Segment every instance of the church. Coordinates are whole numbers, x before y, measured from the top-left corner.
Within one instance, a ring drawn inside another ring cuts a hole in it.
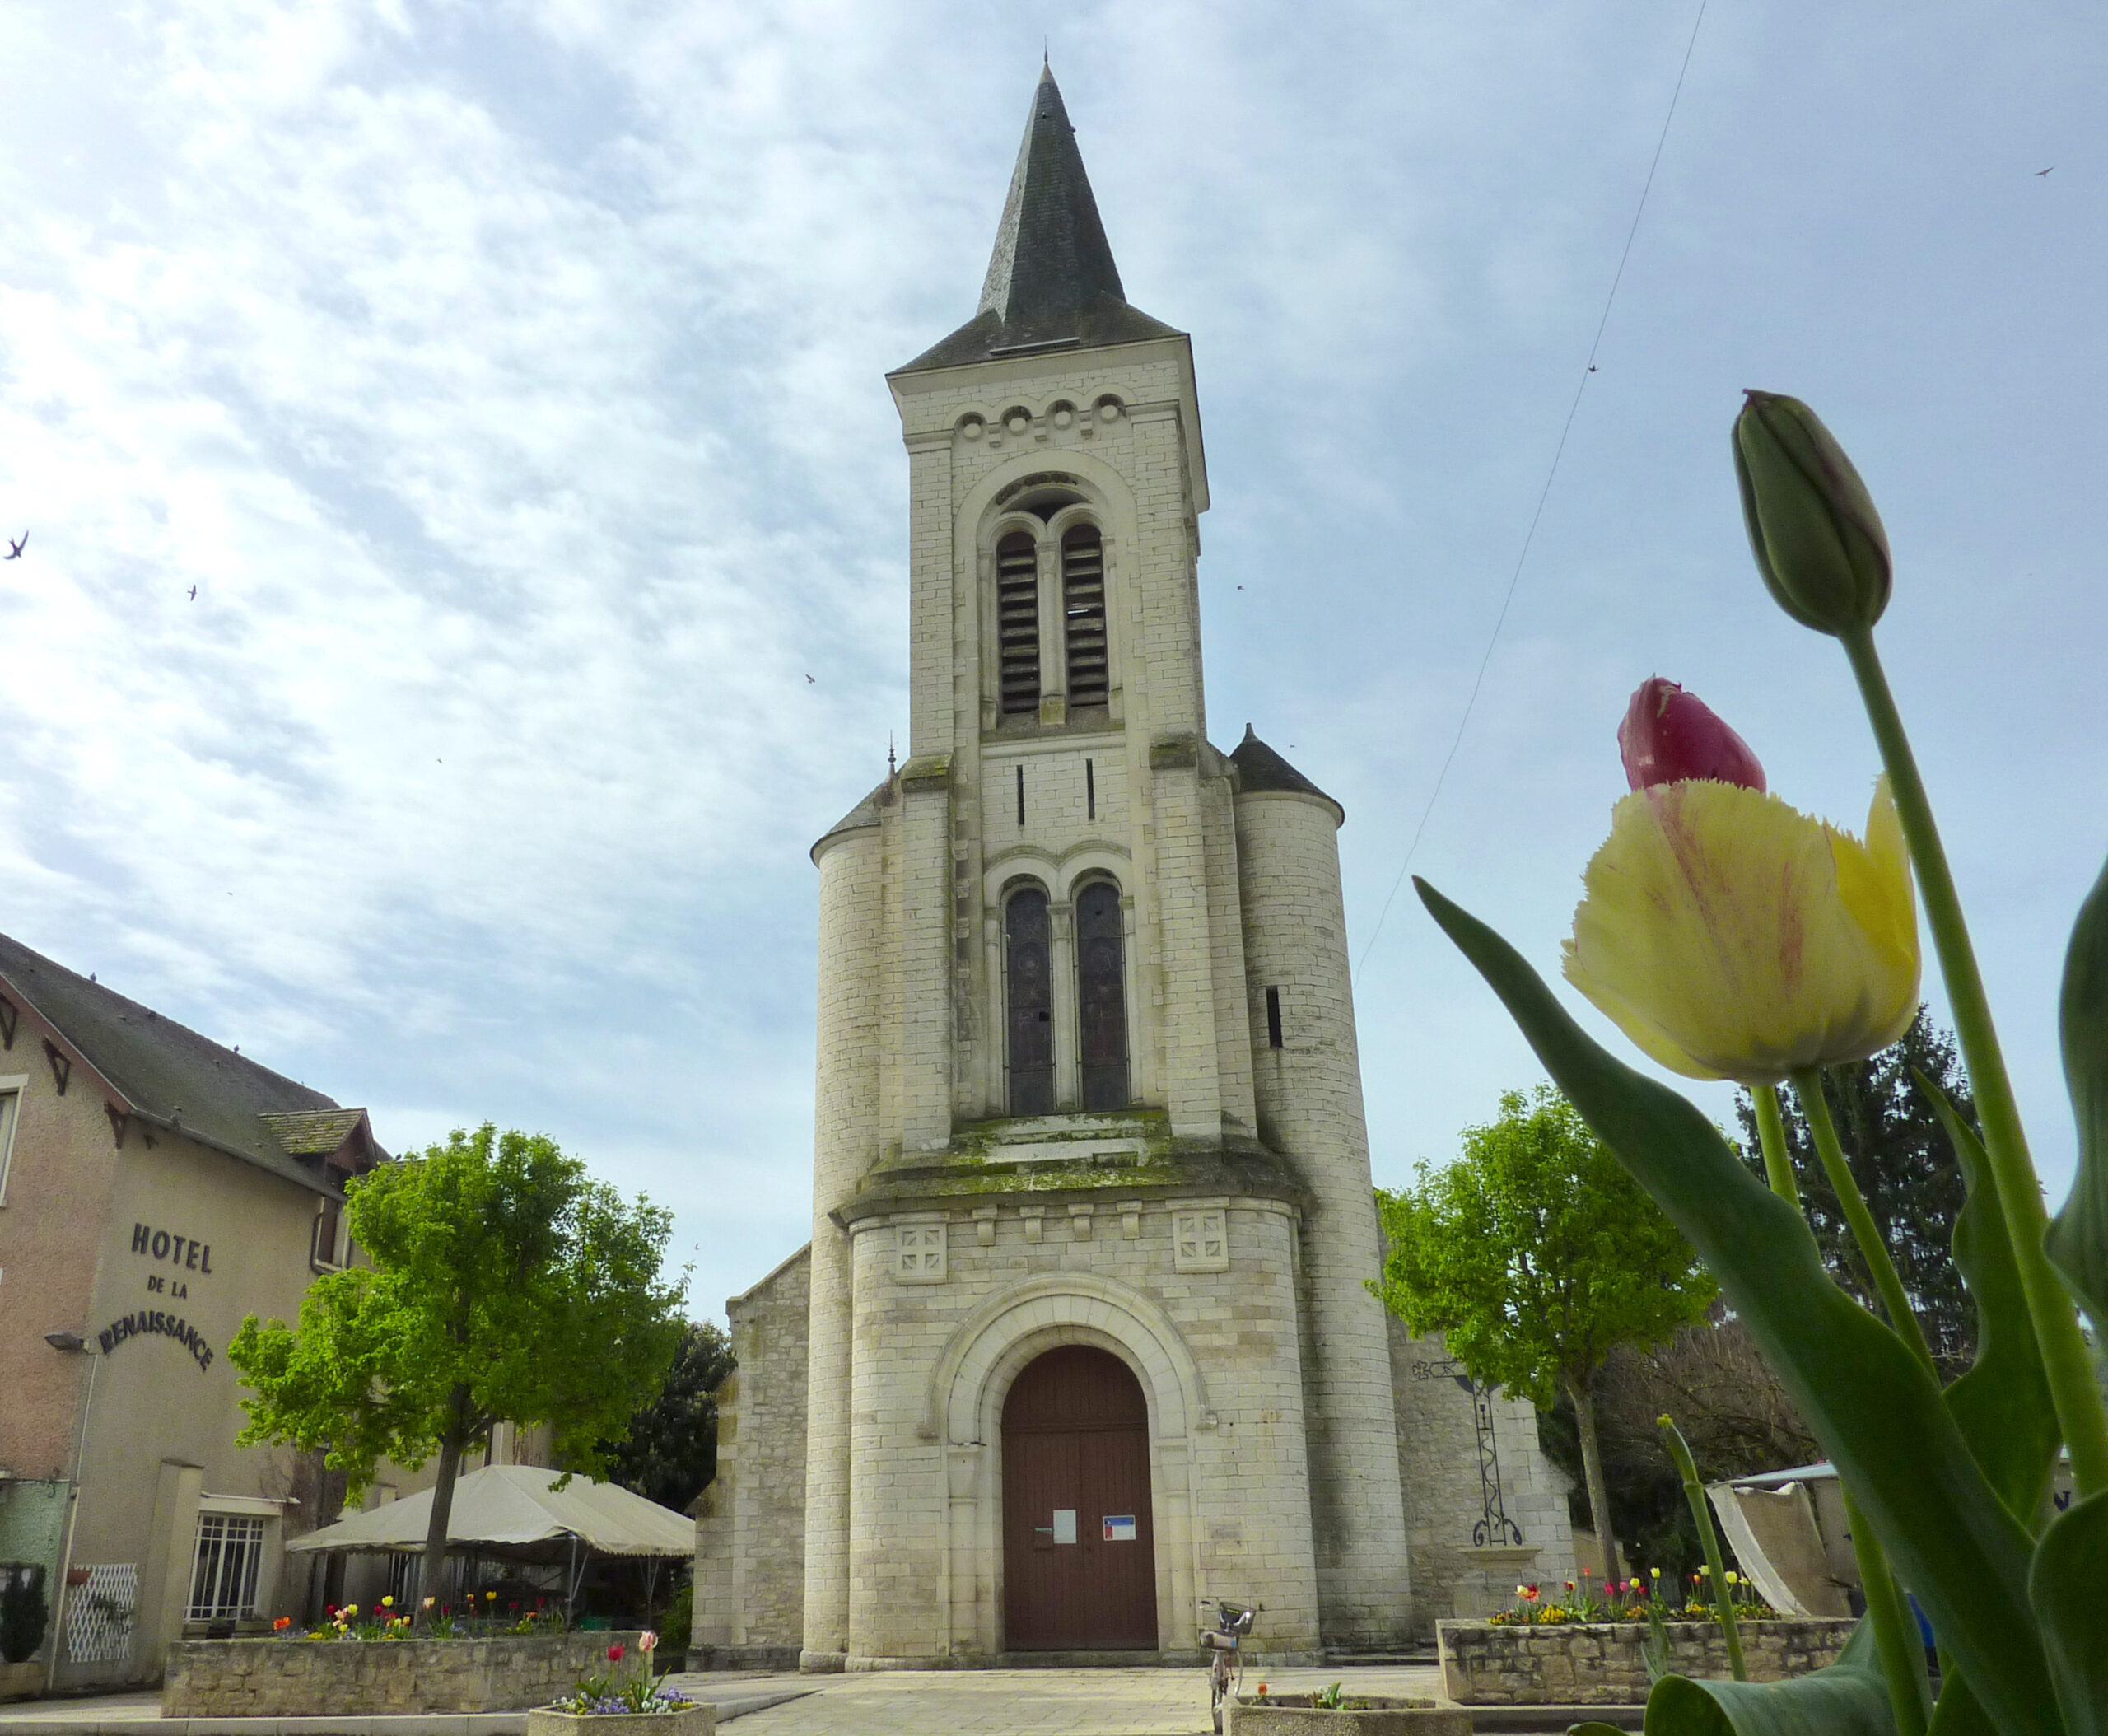
[[[1505,1607],[1518,1580],[1574,1575],[1565,1481],[1540,1455],[1530,1407],[1475,1388],[1435,1341],[1413,1341],[1367,1288],[1380,1266],[1337,850],[1342,807],[1249,730],[1228,754],[1209,740],[1201,661],[1198,524],[1210,492],[1189,337],[1128,303],[1052,71],[1042,73],[975,316],[888,377],[909,457],[911,726],[907,757],[818,842],[818,984],[812,1242],[729,1307],[739,1367],[721,1393],[718,1477],[698,1510],[694,1661],[851,1670],[1193,1653],[1203,1598],[1262,1605],[1252,1649],[1281,1662],[1398,1650],[1425,1638],[1435,1617]]]

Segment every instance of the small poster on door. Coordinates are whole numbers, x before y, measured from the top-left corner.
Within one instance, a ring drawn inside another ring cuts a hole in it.
[[[1075,1545],[1078,1540],[1076,1510],[1053,1510],[1053,1541],[1056,1545]]]
[[[1103,1515],[1103,1542],[1132,1542],[1136,1540],[1136,1520],[1134,1515]]]

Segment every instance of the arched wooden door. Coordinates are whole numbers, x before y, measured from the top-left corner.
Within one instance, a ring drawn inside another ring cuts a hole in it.
[[[1066,1346],[1046,1352],[1022,1371],[1006,1398],[1003,1417],[1005,1646],[1011,1650],[1154,1649],[1158,1646],[1146,1400],[1134,1374],[1117,1357],[1093,1346]]]

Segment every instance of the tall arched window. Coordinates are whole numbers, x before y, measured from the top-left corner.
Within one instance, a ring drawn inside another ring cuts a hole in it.
[[[1124,996],[1123,931],[1121,895],[1117,885],[1096,880],[1080,889],[1075,901],[1080,1037],[1081,1106],[1086,1110],[1119,1110],[1129,1106],[1128,1063]]]
[[[1011,895],[1005,908],[1006,996],[1008,1035],[1009,1108],[1013,1115],[1050,1113],[1055,1108],[1054,1067],[1054,1029],[1052,1010],[1048,897],[1042,889],[1028,885]]]
[[[1062,539],[1062,567],[1067,704],[1071,712],[1080,707],[1104,706],[1109,702],[1103,549],[1101,533],[1096,525],[1080,522],[1066,531]]]
[[[1005,714],[1037,713],[1041,698],[1038,605],[1038,560],[1035,539],[1021,530],[1002,537],[996,549],[996,605],[1000,711]]]

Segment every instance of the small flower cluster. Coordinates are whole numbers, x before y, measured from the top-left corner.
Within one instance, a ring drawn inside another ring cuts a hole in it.
[[[274,1631],[282,1636],[313,1641],[473,1638],[562,1628],[562,1611],[548,1608],[547,1599],[537,1599],[530,1609],[515,1601],[501,1614],[497,1608],[497,1593],[487,1590],[480,1598],[472,1593],[459,1612],[431,1596],[422,1599],[422,1621],[397,1610],[394,1596],[385,1596],[362,1613],[358,1604],[326,1605],[324,1620],[294,1635],[291,1617],[281,1617],[273,1622]]]
[[[660,1640],[655,1632],[646,1629],[638,1638],[637,1668],[626,1674],[620,1670],[627,1650],[619,1641],[610,1645],[606,1654],[611,1669],[585,1677],[576,1686],[571,1695],[555,1701],[553,1709],[576,1715],[669,1715],[688,1710],[694,1703],[689,1698],[663,1687],[664,1677],[653,1677],[651,1658]]]
[[[1514,1606],[1489,1617],[1491,1624],[1552,1626],[1572,1623],[1645,1623],[1655,1608],[1665,1617],[1712,1617],[1704,1570],[1692,1576],[1693,1590],[1680,1606],[1673,1586],[1664,1591],[1660,1569],[1654,1568],[1644,1581],[1636,1575],[1621,1582],[1595,1580],[1588,1570],[1583,1568],[1579,1582],[1565,1581],[1565,1598],[1548,1597],[1538,1584],[1518,1585]],[[1755,1596],[1747,1580],[1731,1570],[1726,1575],[1737,1612],[1756,1619],[1776,1614]]]

